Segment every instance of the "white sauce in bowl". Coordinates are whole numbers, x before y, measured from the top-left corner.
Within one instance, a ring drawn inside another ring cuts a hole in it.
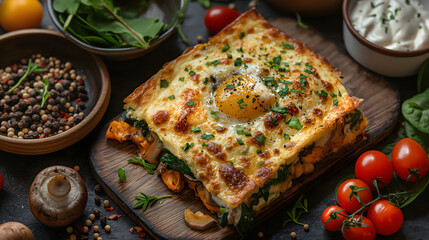
[[[351,22],[356,31],[370,42],[388,49],[402,51],[412,51],[427,48],[429,48],[429,11],[424,8],[417,0],[357,0],[352,7],[350,17]]]

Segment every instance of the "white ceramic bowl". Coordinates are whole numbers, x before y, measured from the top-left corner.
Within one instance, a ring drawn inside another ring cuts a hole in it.
[[[357,0],[344,0],[342,8],[343,20],[343,36],[346,48],[350,55],[358,62],[365,67],[377,73],[390,77],[400,77],[409,76],[417,73],[419,68],[425,60],[429,58],[429,48],[413,51],[396,51],[384,48],[369,41],[358,33],[353,27],[349,18],[349,14],[354,4]],[[428,8],[428,3],[424,6]]]

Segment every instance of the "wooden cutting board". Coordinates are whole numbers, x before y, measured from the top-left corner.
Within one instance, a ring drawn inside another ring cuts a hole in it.
[[[194,197],[194,192],[188,189],[183,194],[175,195],[171,198],[164,199],[142,213],[141,209],[133,209],[132,205],[136,202],[135,197],[141,192],[150,195],[156,195],[172,194],[166,187],[160,178],[155,175],[150,175],[141,167],[135,168],[126,162],[137,149],[131,144],[121,144],[115,141],[104,139],[107,126],[99,133],[91,151],[91,165],[95,176],[110,196],[135,222],[139,224],[156,239],[232,239],[239,238],[233,227],[219,228],[213,228],[203,232],[195,231],[187,227],[184,222],[183,212],[189,207],[194,212],[198,210],[208,213],[206,209],[201,202]],[[271,21],[272,24],[285,32],[289,35],[302,41],[328,60],[342,72],[345,77],[343,82],[350,95],[365,99],[360,108],[368,120],[369,124],[366,130],[367,138],[355,144],[351,148],[342,150],[335,154],[327,164],[318,167],[316,171],[307,177],[305,181],[295,182],[292,191],[296,191],[294,195],[288,194],[283,195],[260,213],[255,219],[255,224],[266,219],[293,199],[312,187],[328,174],[332,174],[358,155],[384,138],[390,133],[397,119],[400,104],[399,93],[396,88],[382,77],[366,70],[348,56],[342,53],[336,45],[326,40],[320,33],[313,29],[303,29],[296,26],[296,20],[284,18]],[[121,167],[125,168],[127,179],[125,183],[120,182],[116,172]]]

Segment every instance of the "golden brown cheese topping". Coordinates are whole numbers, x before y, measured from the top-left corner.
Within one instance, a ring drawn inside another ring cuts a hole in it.
[[[277,171],[282,165],[290,164],[296,160],[299,152],[306,146],[330,133],[330,127],[358,106],[360,100],[349,96],[341,83],[341,74],[323,58],[304,45],[269,25],[254,9],[243,15],[217,35],[211,38],[207,44],[197,45],[170,63],[125,99],[126,107],[134,119],[145,120],[170,152],[187,163],[194,174],[212,194],[224,201],[227,207],[234,208],[263,185],[268,179],[276,177]]]

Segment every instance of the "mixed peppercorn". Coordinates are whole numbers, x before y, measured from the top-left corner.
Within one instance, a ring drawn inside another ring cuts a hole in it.
[[[77,73],[70,62],[63,62],[59,59],[55,57],[45,57],[40,54],[35,54],[28,58],[22,58],[19,62],[6,67],[0,70],[0,110],[2,114],[0,116],[0,134],[10,137],[22,139],[35,139],[49,137],[66,131],[73,127],[84,119],[85,115],[83,112],[88,97],[85,87],[83,77]]]

